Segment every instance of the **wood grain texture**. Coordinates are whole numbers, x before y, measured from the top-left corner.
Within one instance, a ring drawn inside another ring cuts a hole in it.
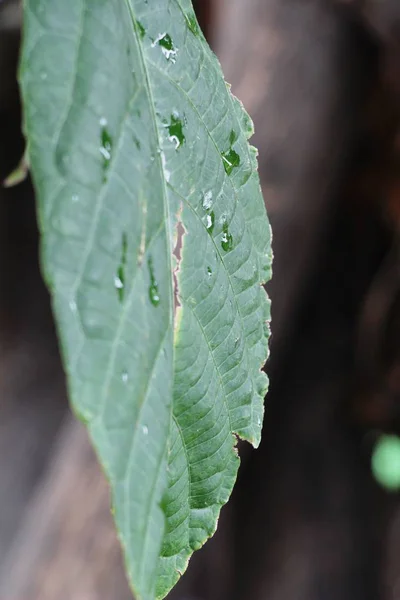
[[[318,263],[318,254],[325,246],[326,233],[354,144],[358,110],[365,94],[368,78],[369,42],[364,33],[346,18],[344,11],[328,2],[317,0],[298,2],[291,0],[250,0],[244,3],[239,0],[219,0],[219,36],[216,42],[216,50],[221,59],[226,78],[232,85],[234,93],[240,97],[255,122],[254,145],[261,149],[260,166],[264,193],[274,235],[274,277],[269,287],[273,305],[273,336],[270,368],[281,360],[281,350],[292,333],[304,293]]]

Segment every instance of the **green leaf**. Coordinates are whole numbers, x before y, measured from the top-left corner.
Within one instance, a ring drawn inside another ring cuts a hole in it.
[[[381,486],[391,491],[398,491],[400,488],[400,437],[393,435],[381,435],[377,440],[372,455],[372,471],[376,479]]]
[[[111,486],[115,519],[125,556],[128,575],[137,599],[164,598],[186,568],[189,557],[215,530],[220,509],[229,497],[239,468],[235,435],[259,445],[267,380],[260,370],[267,357],[269,304],[262,284],[271,277],[270,233],[257,173],[256,152],[246,141],[252,133],[252,123],[225,83],[218,63],[201,34],[190,0],[25,0],[24,40],[20,75],[29,155],[37,194],[43,269],[52,297],[72,405],[86,425]]]

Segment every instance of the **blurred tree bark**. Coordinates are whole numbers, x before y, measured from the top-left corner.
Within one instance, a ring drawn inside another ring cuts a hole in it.
[[[224,508],[216,537],[194,556],[189,571],[171,595],[175,600],[395,600],[399,597],[400,500],[379,490],[370,475],[369,460],[375,428],[398,429],[398,315],[397,287],[382,271],[391,255],[389,273],[398,272],[397,256],[391,248],[397,243],[400,224],[399,163],[399,7],[397,0],[304,0],[215,0],[196,3],[200,21],[223,63],[226,76],[257,124],[254,142],[260,149],[260,173],[274,233],[275,275],[269,290],[273,300],[273,338],[270,364],[271,390],[267,399],[264,441],[257,454],[242,446],[243,466],[230,504]],[[0,314],[1,337],[0,392],[2,408],[0,482],[0,596],[15,600],[126,600],[130,597],[109,509],[108,489],[82,427],[67,417],[67,404],[47,294],[39,276],[33,194],[29,182],[20,187],[0,193],[0,226],[2,232]],[[15,19],[0,14],[0,69],[2,73],[0,113],[3,135],[0,147],[2,179],[17,163],[23,150],[15,72],[18,41]],[[368,306],[381,317],[373,325],[368,317]],[[390,309],[379,311],[376,299],[383,297]]]
[[[49,467],[26,512],[12,550],[4,564],[0,579],[0,598],[28,598],[32,600],[86,600],[109,599],[128,600],[132,598],[123,570],[120,550],[110,512],[109,490],[90,445],[84,427],[71,419],[67,419],[60,433]]]

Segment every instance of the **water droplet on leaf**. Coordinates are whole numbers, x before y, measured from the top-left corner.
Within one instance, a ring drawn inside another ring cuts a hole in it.
[[[116,274],[114,278],[114,285],[117,291],[118,297],[120,302],[122,303],[124,299],[125,291],[125,273],[127,254],[127,237],[126,233],[123,233],[122,238],[122,242],[121,261]]]
[[[177,113],[171,114],[171,120],[169,125],[167,125],[168,130],[169,134],[169,141],[175,144],[176,151],[180,146],[182,146],[185,141],[185,136],[183,132],[183,125],[182,121]]]
[[[223,226],[223,233],[221,241],[221,245],[224,251],[228,252],[228,251],[232,250],[233,246],[233,239],[232,235],[229,233],[229,227],[227,221],[224,221]]]
[[[143,425],[142,428],[143,435],[147,436],[149,432],[148,427],[145,425]]]
[[[204,194],[202,205],[204,210],[208,210],[207,211],[211,209],[213,202],[213,196],[212,191],[209,191]]]
[[[149,297],[153,306],[158,306],[160,302],[160,297],[158,288],[158,284],[155,277],[154,270],[153,261],[150,256],[148,260],[148,265],[150,277]]]
[[[123,371],[122,374],[121,378],[123,383],[125,384],[128,383],[129,377],[128,373],[127,371]]]
[[[225,170],[228,175],[231,175],[233,169],[239,166],[240,166],[240,158],[238,154],[231,148],[228,152],[222,153],[222,157],[223,163]]]
[[[136,20],[135,25],[141,39],[142,39],[145,37],[146,31],[144,27],[140,21]]]
[[[124,284],[121,278],[117,276],[114,279],[114,283],[117,290],[123,290],[124,286]]]
[[[238,137],[238,136],[234,130],[231,130],[229,139],[231,147],[237,141]]]
[[[159,296],[157,284],[152,284],[149,289],[149,294],[150,300],[153,305],[154,306],[158,306],[158,305],[160,301],[160,296]]]
[[[171,36],[167,33],[162,33],[155,39],[152,45],[153,47],[159,44],[163,53],[167,60],[171,61],[172,63],[176,63],[176,57],[178,50],[174,46]]]
[[[100,121],[101,128],[100,139],[100,152],[103,158],[103,171],[107,171],[111,161],[112,155],[112,139],[107,128],[107,121],[103,117]]]
[[[200,32],[200,30],[195,14],[191,14],[186,17],[186,18],[188,26],[190,30],[195,36],[199,36]]]
[[[214,211],[211,211],[206,217],[206,227],[207,231],[211,234],[213,231],[215,223],[215,216]]]

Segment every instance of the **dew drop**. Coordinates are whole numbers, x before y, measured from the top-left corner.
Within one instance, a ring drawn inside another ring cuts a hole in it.
[[[211,209],[213,202],[213,196],[212,191],[209,191],[204,194],[202,205],[204,210],[208,210],[207,211]]]
[[[233,169],[239,167],[241,163],[240,157],[236,151],[233,148],[234,143],[238,140],[238,134],[233,130],[230,131],[229,139],[230,149],[226,152],[222,153],[222,157],[224,168],[227,174],[231,176]]]
[[[158,306],[160,302],[160,297],[158,288],[158,284],[155,277],[154,270],[153,261],[150,256],[148,260],[148,265],[150,277],[149,298],[153,306]]]
[[[168,33],[162,33],[155,39],[152,45],[153,47],[158,44],[161,48],[163,54],[169,62],[175,63],[178,50],[174,46],[173,41],[171,37]]]
[[[237,133],[233,130],[231,130],[229,139],[231,147],[237,141],[238,137]]]
[[[121,246],[122,246],[121,253],[121,261],[118,267],[117,272],[114,278],[114,286],[117,292],[119,301],[122,303],[124,301],[125,289],[125,272],[127,256],[127,234],[123,232]]]
[[[231,234],[229,233],[229,229],[227,221],[224,221],[223,226],[223,232],[221,241],[221,245],[224,251],[228,252],[228,251],[232,250],[233,246],[233,238]]]
[[[135,25],[136,25],[136,29],[139,34],[139,35],[142,40],[145,36],[146,32],[146,30],[140,21],[136,20]]]
[[[189,15],[186,18],[187,23],[190,30],[195,36],[199,36],[200,34],[200,29],[195,15],[193,13]]]
[[[111,158],[111,153],[112,147],[110,138],[109,138],[107,133],[104,130],[102,138],[102,146],[100,147],[100,151],[104,159],[104,164],[107,168]]]
[[[110,134],[107,128],[107,121],[104,117],[100,119],[101,132],[100,133],[100,146],[99,150],[101,155],[103,159],[103,171],[106,172],[111,163],[112,153],[112,139]]]
[[[77,311],[77,305],[75,300],[70,300],[69,305],[70,310],[74,313]]]
[[[129,377],[128,373],[127,371],[123,371],[122,374],[121,378],[123,383],[126,384],[128,383]]]
[[[143,435],[147,436],[149,432],[148,427],[145,425],[143,425],[142,428]]]
[[[213,276],[212,275],[212,271],[211,267],[207,267],[207,272],[209,277]]]
[[[168,138],[170,142],[174,143],[176,150],[182,146],[185,141],[185,136],[183,132],[183,123],[180,118],[178,112],[171,115],[170,125],[167,125],[169,134],[169,138]]]
[[[153,305],[154,306],[158,306],[160,302],[160,296],[159,296],[157,284],[152,284],[149,289],[149,294],[150,300]]]
[[[215,223],[215,215],[214,211],[211,211],[206,217],[206,227],[207,231],[211,234],[213,231]]]
[[[121,278],[117,276],[114,279],[114,283],[117,290],[122,290],[124,288],[124,284]]]
[[[71,198],[72,202],[75,203],[79,201],[79,197],[78,194],[73,194]]]
[[[222,157],[224,168],[227,174],[230,176],[234,168],[236,168],[241,165],[240,164],[240,158],[238,154],[231,148],[228,152],[222,153]]]

